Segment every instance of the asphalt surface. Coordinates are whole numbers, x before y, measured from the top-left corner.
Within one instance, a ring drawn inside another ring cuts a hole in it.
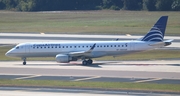
[[[68,89],[52,88],[45,88],[29,87],[0,87],[0,96],[94,96],[92,95],[99,96],[179,96],[179,94],[177,93],[170,93],[172,92],[166,93],[150,92],[134,91],[124,91],[126,90],[118,91],[114,90],[114,91],[103,90],[83,89]]]
[[[180,84],[180,61],[178,60],[169,60],[165,61],[158,60],[154,61],[112,61],[95,61],[95,64],[89,66],[85,66],[81,65],[81,62],[73,62],[69,64],[62,64],[50,61],[49,62],[45,61],[29,61],[27,65],[23,66],[21,61],[1,62],[0,63],[0,79],[23,79],[44,80],[55,80],[76,81],[90,81],[95,82],[93,81],[104,82],[127,82],[144,83],[148,83],[169,84]]]
[[[19,62],[11,61],[13,62],[0,62],[0,79],[14,79],[37,80],[62,80],[69,81],[104,82],[122,82],[145,83],[169,84],[180,84],[180,61],[168,60],[166,61],[141,61],[123,62],[117,63],[113,61],[103,62],[98,62],[91,66],[82,66],[78,63],[64,64],[60,64],[49,62],[28,62],[28,65],[24,66]],[[142,36],[126,36],[120,35],[122,36],[114,35],[78,35],[56,34],[26,34],[0,33],[0,40],[4,42],[0,42],[0,46],[10,46],[7,44],[15,44],[25,42],[46,42],[53,41],[62,42],[75,40],[78,41],[90,41],[88,40],[95,41],[116,40],[117,38],[121,38],[118,40],[136,40]],[[0,87],[0,95],[5,96],[20,96],[28,95],[30,96],[34,94],[40,96],[40,94],[43,96],[48,96],[52,95],[54,96],[65,95],[70,96],[76,94],[79,96],[90,96],[94,95],[99,96],[108,96],[112,95],[123,96],[135,96],[139,95],[146,96],[164,96],[168,94],[162,94],[142,93],[138,93],[120,92],[121,93],[115,92],[106,92],[108,91],[101,92],[97,91],[94,93],[95,90],[86,91],[75,91],[71,88],[68,92],[66,89],[46,89],[36,88],[35,90],[23,88],[10,88]],[[180,38],[176,36],[165,36],[165,39],[175,39],[173,44],[169,46],[169,49],[174,49],[172,50],[178,49],[179,51],[180,45]],[[53,90],[58,90],[57,94]],[[65,91],[58,91],[63,90]],[[175,94],[172,95],[175,96]]]
[[[139,38],[134,39],[136,38],[126,38],[126,36],[119,38],[109,37],[111,38],[93,38],[93,36],[89,37],[90,38],[82,37],[69,37],[71,38],[63,37],[49,37],[37,36],[39,37],[35,36],[37,37],[33,36],[1,36],[0,34],[0,38],[3,39],[30,39],[45,40],[79,40],[84,41],[82,40],[89,41],[87,40],[96,41],[110,41],[118,39],[121,40],[135,40]],[[172,42],[180,42],[180,39],[177,39]]]
[[[15,45],[19,43],[30,42],[56,42],[77,41],[110,41],[114,40],[115,41],[116,39],[124,41],[125,40],[136,40],[142,37],[143,36],[132,36],[128,34],[126,35],[85,35],[69,34],[35,34],[19,33],[0,33],[0,41],[4,41],[2,42],[0,42],[0,45],[12,44]],[[177,36],[165,36],[165,40],[168,39],[172,39],[174,40],[172,44],[172,45],[162,48],[164,49],[176,50],[180,50],[180,38]]]
[[[82,40],[90,41],[88,40],[95,41],[103,41],[105,40],[106,41],[119,39],[117,40],[136,40],[142,37],[143,36],[139,36],[123,35],[84,35],[68,34],[30,34],[14,33],[0,33],[0,38],[3,39],[28,39],[43,40],[79,40],[84,41]],[[165,39],[174,39],[173,43],[174,42],[179,42],[180,40],[180,38],[176,36],[166,36]]]
[[[5,79],[18,80],[22,79],[20,80],[54,80],[69,81],[80,81],[95,82],[124,82],[139,83],[149,83],[164,84],[180,84],[180,79],[168,79],[152,78],[143,79],[141,78],[121,78],[113,77],[115,78],[111,77],[102,77],[98,76],[88,77],[72,76],[49,76],[33,75],[0,75],[0,79]]]

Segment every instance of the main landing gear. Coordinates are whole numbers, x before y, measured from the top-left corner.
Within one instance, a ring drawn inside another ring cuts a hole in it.
[[[90,65],[94,62],[93,61],[92,59],[87,59],[89,60],[84,60],[82,61],[82,65]]]
[[[22,58],[23,62],[23,65],[26,65],[26,57],[24,57]]]

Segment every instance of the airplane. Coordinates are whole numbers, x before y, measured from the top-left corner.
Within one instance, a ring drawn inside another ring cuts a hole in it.
[[[171,44],[173,40],[164,40],[164,38],[168,17],[169,16],[161,16],[159,19],[145,36],[137,40],[123,41],[115,40],[117,41],[81,41],[57,42],[35,42],[21,43],[17,45],[13,48],[8,51],[5,55],[9,57],[20,57],[23,61],[23,65],[26,65],[26,58],[33,57],[55,57],[56,61],[59,63],[68,63],[71,61],[76,61],[80,59],[82,60],[82,65],[91,65],[93,62],[92,58],[96,58],[106,56],[115,56],[127,54],[149,50],[166,46],[171,45]]]

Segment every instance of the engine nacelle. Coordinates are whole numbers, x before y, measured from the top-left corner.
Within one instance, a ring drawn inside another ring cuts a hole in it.
[[[59,54],[57,55],[56,56],[56,61],[60,63],[66,63],[70,62],[70,59],[68,55],[63,54]]]

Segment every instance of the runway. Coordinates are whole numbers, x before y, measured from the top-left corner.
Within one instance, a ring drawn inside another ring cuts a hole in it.
[[[0,96],[94,96],[92,95],[99,96],[171,96],[171,95],[175,96],[179,96],[178,94],[166,93],[160,93],[144,92],[136,92],[120,91],[114,91],[100,90],[84,89],[67,89],[51,88],[39,88],[35,87],[37,88],[30,87],[32,88],[22,87],[0,87]]]
[[[128,34],[126,35],[85,35],[69,34],[43,34],[35,33],[37,34],[31,33],[30,34],[24,33],[0,33],[0,41],[2,41],[4,42],[0,42],[0,44],[15,44],[27,42],[51,42],[49,41],[58,42],[75,41],[90,41],[88,40],[95,41],[107,41],[111,40],[109,41],[116,40],[118,38],[120,40],[136,40],[142,37],[143,36],[132,36]],[[180,38],[177,36],[165,36],[165,39],[172,39],[174,40],[171,46],[167,46],[167,48],[180,49],[180,45],[179,41],[180,43]]]
[[[88,66],[83,66],[82,67],[81,62],[73,62],[70,64],[63,64],[57,63],[53,61],[45,62],[47,61],[28,61],[28,64],[24,66],[24,65],[20,64],[23,62],[18,61],[0,62],[0,79],[24,79],[45,80],[59,80],[80,81],[87,81],[118,82],[125,82],[146,83],[152,83],[173,84],[180,84],[180,74],[179,76],[180,70],[180,60],[176,60],[168,61],[170,60],[166,61],[95,61],[94,65]]]
[[[57,64],[55,61],[51,62],[36,62],[30,61],[28,65],[26,66],[22,66],[21,63],[23,62],[18,62],[14,61],[10,62],[0,62],[0,71],[1,75],[8,74],[12,75],[10,70],[17,70],[12,73],[18,74],[33,75],[34,75],[38,74],[43,75],[67,76],[95,76],[108,77],[129,78],[153,78],[174,79],[180,79],[180,77],[176,74],[178,74],[180,70],[179,65],[179,61],[172,61],[166,60],[168,61],[137,61],[139,62],[133,61],[126,62],[120,61],[114,61],[96,62],[94,65],[90,66],[81,66],[81,62],[71,62],[71,64]],[[141,36],[122,35],[91,35],[61,34],[43,34],[35,33],[37,34],[31,33],[30,34],[24,33],[0,33],[0,41],[4,41],[0,43],[1,46],[9,46],[5,44],[14,44],[26,42],[47,42],[52,41],[63,42],[75,40],[77,41],[102,40],[115,40],[119,37],[119,40],[135,40],[141,37]],[[165,47],[164,49],[179,50],[180,48],[180,42],[179,44],[180,38],[177,36],[165,36],[165,39],[174,39],[174,42],[169,47]],[[29,71],[24,71],[24,70],[28,70]],[[37,71],[40,70],[42,71]],[[54,73],[52,72],[55,71]]]
[[[89,76],[84,77],[82,76],[51,76],[35,75],[0,75],[0,79],[4,79],[19,80],[54,80],[69,81],[84,81],[99,82],[124,82],[139,83],[149,83],[164,84],[180,84],[180,79],[170,79],[154,78],[145,78],[147,79],[139,78],[126,78],[110,77],[105,77],[95,76],[91,76],[87,77]]]
[[[95,63],[90,66],[82,66],[81,61],[73,62],[67,64],[57,63],[54,61],[28,61],[26,66],[22,65],[22,61],[0,61],[0,79],[10,79],[15,80],[13,79],[22,80],[56,80],[75,81],[108,82],[122,82],[145,83],[169,84],[180,84],[180,60],[158,60],[154,61],[94,61]],[[119,40],[136,40],[142,36],[118,35],[79,35],[71,34],[73,35],[65,34],[43,34],[36,33],[38,34],[7,33],[0,33],[0,42],[0,46],[10,46],[7,44],[16,44],[26,42],[48,42],[52,41],[56,42],[77,41],[87,41],[91,40],[96,41],[115,40],[119,37]],[[37,94],[45,96],[54,95],[52,96],[61,95],[66,95],[70,96],[75,94],[79,96],[90,96],[94,95],[99,96],[108,96],[112,95],[123,96],[127,96],[125,95],[132,96],[142,95],[151,96],[162,96],[162,94],[137,93],[127,94],[127,92],[119,92],[115,91],[114,93],[112,92],[103,91],[103,92],[95,90],[75,91],[72,89],[63,91],[59,91],[64,89],[48,89],[49,91],[47,93],[47,89],[35,88],[34,90],[26,88],[10,88],[0,87],[0,95],[11,96],[11,95],[18,96],[19,94],[30,96],[26,94]],[[180,38],[177,36],[165,36],[165,39],[174,39],[173,43],[169,46],[162,49],[180,50],[180,42],[179,44]],[[53,92],[52,90],[57,90]],[[17,93],[18,95],[13,95]]]

